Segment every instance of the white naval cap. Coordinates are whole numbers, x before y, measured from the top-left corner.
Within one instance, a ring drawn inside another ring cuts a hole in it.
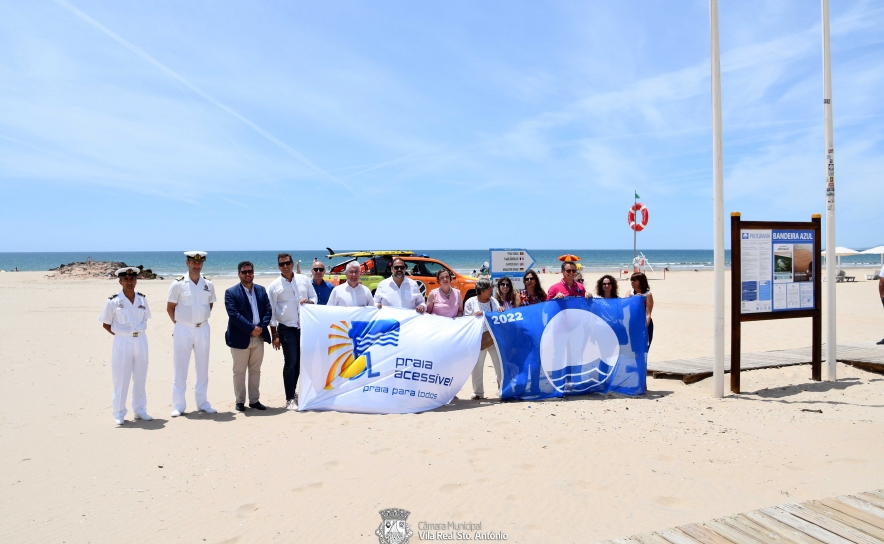
[[[117,277],[130,276],[137,276],[140,272],[139,268],[131,267],[125,267],[116,270],[115,274]]]
[[[207,252],[203,251],[186,251],[184,253],[188,260],[199,261],[206,261]]]

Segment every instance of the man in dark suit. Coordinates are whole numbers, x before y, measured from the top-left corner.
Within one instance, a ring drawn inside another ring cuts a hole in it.
[[[248,369],[248,386],[249,406],[261,410],[267,409],[259,400],[260,371],[263,359],[264,343],[270,343],[271,339],[269,329],[272,311],[268,295],[264,287],[254,284],[254,266],[251,262],[245,261],[238,264],[238,274],[241,283],[225,290],[225,305],[229,318],[225,339],[233,357],[233,380],[237,411],[245,412],[246,380],[246,373]]]

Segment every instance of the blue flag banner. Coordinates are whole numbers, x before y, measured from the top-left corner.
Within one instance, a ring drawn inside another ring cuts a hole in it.
[[[635,296],[621,299],[587,299],[580,297],[568,297],[510,310],[497,314],[486,314],[486,319],[500,355],[502,370],[501,399],[531,400],[594,393],[644,394],[646,386],[648,336],[644,298]]]

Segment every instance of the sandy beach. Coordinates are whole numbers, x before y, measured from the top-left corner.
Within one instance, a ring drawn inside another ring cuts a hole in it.
[[[439,410],[415,415],[371,415],[284,411],[281,352],[265,351],[260,395],[269,410],[235,413],[230,352],[223,341],[227,318],[221,303],[213,312],[209,397],[218,414],[190,413],[171,419],[172,325],[164,311],[169,280],[140,281],[137,288],[151,303],[148,408],[154,422],[133,422],[130,409],[125,426],[115,428],[111,415],[110,355],[112,339],[96,320],[105,300],[120,289],[114,280],[47,279],[42,272],[0,274],[5,363],[0,370],[0,388],[6,406],[0,415],[3,542],[204,542],[213,543],[322,542],[376,542],[381,509],[396,507],[411,511],[412,543],[419,542],[419,523],[480,522],[482,531],[505,532],[509,542],[595,542],[763,507],[884,487],[880,456],[884,443],[884,376],[838,364],[838,382],[811,382],[809,365],[742,373],[743,394],[712,399],[710,379],[686,386],[680,380],[648,379],[648,394],[641,398],[589,396],[542,402],[457,401]],[[712,354],[712,272],[684,271],[653,281],[655,336],[649,357],[655,361]],[[877,342],[884,334],[884,315],[874,281],[838,284],[838,343]],[[743,352],[810,346],[809,318],[742,324]],[[235,277],[216,280],[219,298]],[[486,361],[486,390],[495,377]],[[188,408],[194,407],[190,366]],[[546,286],[560,278],[550,273],[541,279]],[[274,278],[264,276],[255,280],[266,287]],[[469,384],[458,397],[469,399]]]

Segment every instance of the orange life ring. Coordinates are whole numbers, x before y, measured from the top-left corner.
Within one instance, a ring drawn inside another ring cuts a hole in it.
[[[629,210],[628,215],[628,222],[631,229],[637,232],[642,231],[647,226],[649,217],[648,209],[640,202],[636,202]],[[640,218],[637,222],[637,214],[640,214]]]

